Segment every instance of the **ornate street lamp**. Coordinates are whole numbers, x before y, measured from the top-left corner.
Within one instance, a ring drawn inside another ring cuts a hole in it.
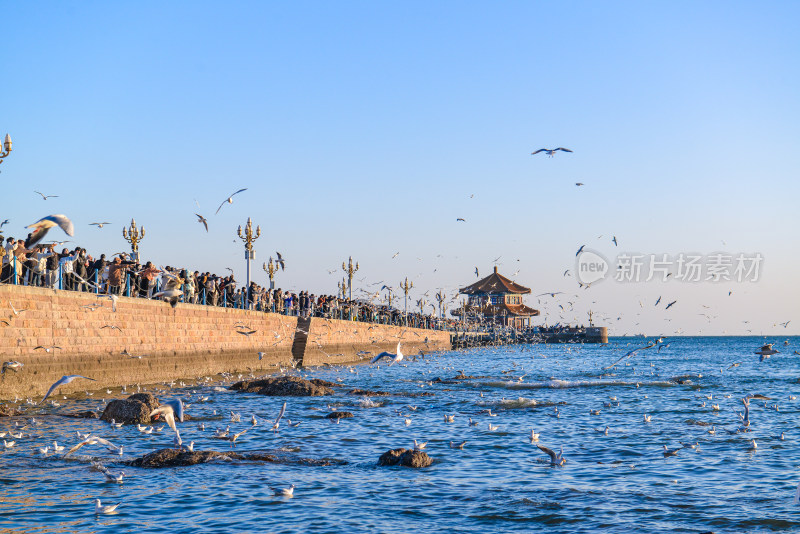
[[[122,232],[123,238],[129,242],[131,246],[133,260],[137,262],[139,261],[139,243],[145,236],[145,227],[137,228],[135,220],[133,218],[129,228],[123,227]]]
[[[9,134],[6,133],[3,145],[3,150],[0,154],[0,163],[2,163],[4,158],[8,156],[12,150],[12,142]]]
[[[413,281],[409,282],[407,276],[404,281],[405,282],[401,282],[400,287],[404,293],[404,315],[407,315],[407,299],[409,291],[413,288]],[[406,322],[407,324],[407,317]]]
[[[348,299],[351,303],[349,307],[350,312],[349,314],[352,321],[352,281],[354,274],[358,271],[359,267],[358,261],[353,266],[352,256],[350,256],[347,264],[343,261],[342,268],[348,278]]]
[[[270,289],[274,289],[274,275],[277,271],[277,266],[274,262],[272,257],[269,258],[269,263],[263,263],[263,270],[268,274],[270,282]]]
[[[439,313],[441,318],[445,317],[446,306],[445,302],[446,298],[446,294],[441,290],[436,293],[435,297],[438,302],[439,306]]]
[[[253,248],[253,242],[260,237],[260,226],[257,226],[255,234],[253,231],[251,219],[248,217],[244,232],[243,234],[241,225],[237,228],[237,233],[240,239],[242,239],[245,245],[245,258],[247,262],[246,275],[246,287],[245,291],[248,291],[250,284],[250,270],[251,260],[255,258],[255,251]]]

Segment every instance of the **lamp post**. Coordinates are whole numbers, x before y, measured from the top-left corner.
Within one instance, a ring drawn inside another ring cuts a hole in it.
[[[137,262],[139,261],[139,255],[138,251],[139,243],[145,236],[145,227],[137,228],[135,220],[133,218],[129,228],[123,227],[122,232],[123,238],[130,243],[132,251],[133,260]]]
[[[251,219],[248,217],[244,232],[243,234],[241,225],[237,228],[237,233],[241,240],[242,239],[245,245],[245,258],[247,262],[246,273],[246,287],[245,291],[249,291],[250,283],[250,263],[252,259],[254,259],[255,253],[253,246],[253,242],[260,237],[260,226],[257,226],[255,234],[253,232]]]
[[[348,299],[351,303],[349,306],[349,310],[350,320],[352,320],[352,281],[354,274],[358,271],[359,267],[358,261],[353,266],[352,256],[350,256],[347,263],[343,262],[342,268],[348,278]]]
[[[407,314],[407,299],[409,291],[413,288],[413,281],[409,282],[407,276],[404,281],[405,282],[401,282],[400,287],[404,293],[404,316],[408,315]],[[405,317],[405,321],[407,325],[407,317]]]
[[[269,258],[269,263],[264,263],[262,268],[268,274],[270,282],[270,289],[274,289],[274,275],[277,271],[277,267],[274,262],[272,257]]]
[[[441,290],[436,293],[435,297],[438,302],[439,306],[439,312],[440,318],[444,318],[444,315],[446,306],[445,302],[446,294]]]
[[[4,158],[8,156],[12,150],[12,142],[9,134],[6,134],[4,140],[3,147],[3,151],[0,152],[0,163],[2,163]]]
[[[391,287],[387,287],[387,297],[388,307],[391,308],[393,299],[393,290]]]

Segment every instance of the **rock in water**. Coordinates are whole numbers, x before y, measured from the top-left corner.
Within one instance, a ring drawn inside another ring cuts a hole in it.
[[[101,417],[102,421],[110,421],[113,419],[117,422],[132,424],[147,424],[151,423],[150,412],[159,406],[159,401],[155,396],[149,393],[138,393],[130,396],[126,399],[122,400],[112,400],[106,407]]]
[[[283,376],[279,377],[251,381],[242,381],[234,384],[228,389],[260,394],[270,396],[320,396],[329,395],[334,393],[333,388],[336,384],[317,379],[311,380],[306,380],[298,377],[290,376]]]
[[[155,468],[164,467],[189,466],[207,462],[217,459],[243,459],[241,455],[231,452],[203,451],[191,451],[175,449],[161,449],[148,454],[140,458],[130,461],[129,465],[136,467]]]
[[[350,412],[338,411],[334,411],[325,416],[326,418],[331,419],[351,418],[355,416]]]
[[[422,468],[430,466],[433,462],[432,458],[422,451],[410,450],[402,448],[388,451],[380,456],[378,462],[378,466],[391,466],[398,465],[415,468]]]

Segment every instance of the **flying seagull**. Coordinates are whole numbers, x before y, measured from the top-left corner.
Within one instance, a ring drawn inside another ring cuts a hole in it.
[[[607,370],[614,367],[618,364],[623,360],[627,358],[631,357],[641,350],[649,349],[655,346],[657,344],[654,342],[652,342],[646,346],[635,349],[629,352],[612,364],[602,369]]]
[[[204,226],[207,232],[208,232],[208,222],[206,218],[199,214],[195,213],[195,214],[198,218],[198,222],[202,223]]]
[[[225,203],[232,204],[233,202],[233,198],[235,195],[247,190],[247,188],[243,188],[230,195],[226,200],[221,203],[219,207],[215,213],[215,216],[219,212],[224,205]]]
[[[477,266],[475,269],[476,278],[477,277],[479,277],[479,271]]]
[[[90,225],[94,225],[98,227],[98,229],[100,229],[104,227],[102,226],[109,224],[113,224],[109,222],[103,222],[97,223],[99,222],[92,222],[94,223],[90,223]]]
[[[39,404],[41,404],[60,386],[68,384],[74,380],[78,378],[82,378],[90,380],[95,381],[95,379],[79,375],[65,375],[51,386],[46,394]]]
[[[390,353],[385,351],[380,353],[372,359],[370,363],[374,363],[385,357],[385,358],[390,359],[392,363],[401,361],[404,356],[400,350],[401,342],[398,342],[396,351],[396,354]]]
[[[168,278],[163,289],[153,295],[153,299],[163,298],[164,301],[169,303],[173,309],[176,307],[181,296],[183,296],[183,291],[181,288],[180,280],[175,276],[165,272],[164,275]]]
[[[181,398],[164,402],[150,413],[150,417],[157,415],[163,415],[164,419],[176,435],[176,442],[180,447],[181,443],[180,435],[175,423],[176,417],[179,422],[184,422],[184,406]]]
[[[7,361],[2,363],[2,370],[0,370],[0,375],[5,374],[6,369],[10,369],[16,372],[24,365],[20,362],[16,361]]]
[[[272,427],[272,430],[276,432],[278,431],[280,421],[283,417],[285,413],[287,403],[285,402],[284,402],[280,411]]]
[[[618,246],[617,240],[616,236],[613,236],[612,242],[616,245],[614,246]]]
[[[576,253],[576,257],[583,251],[586,245],[582,245],[578,250]]]
[[[574,151],[561,147],[559,147],[554,149],[550,149],[542,148],[536,151],[531,153],[531,155],[535,155],[541,152],[545,152],[549,157],[553,157],[556,151],[561,151],[571,153]]]
[[[49,198],[56,198],[59,196],[57,195],[45,195],[42,193],[38,191],[33,191],[41,196],[42,196],[43,200],[47,200]]]
[[[276,261],[280,266],[282,271],[285,270],[285,261],[280,252],[276,251],[277,257],[277,261]]]
[[[456,218],[457,222],[466,222],[464,218],[457,218],[457,220]]]
[[[59,226],[68,236],[74,236],[74,227],[69,218],[62,214],[55,214],[43,218],[26,227],[29,228],[35,228],[27,239],[25,243],[26,248],[30,249],[34,245],[43,239],[43,238],[52,227]]]

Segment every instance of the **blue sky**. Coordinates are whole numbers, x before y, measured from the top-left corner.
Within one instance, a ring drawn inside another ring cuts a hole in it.
[[[565,315],[555,303],[528,298],[551,322],[584,320],[591,307],[615,333],[720,333],[787,334],[800,332],[798,265],[800,101],[796,3],[690,2],[653,3],[415,2],[239,2],[229,5],[207,2],[45,2],[4,6],[0,134],[11,133],[15,150],[2,165],[4,234],[21,236],[24,226],[49,213],[67,213],[77,226],[75,241],[95,254],[125,250],[120,228],[133,217],[147,229],[141,255],[158,263],[222,272],[229,266],[244,280],[243,251],[234,231],[250,217],[263,229],[256,246],[258,266],[278,249],[289,260],[277,281],[281,287],[333,293],[342,273],[327,274],[351,254],[361,265],[355,288],[383,280],[395,286],[405,275],[415,281],[415,294],[472,283],[476,266],[487,274],[499,255],[500,271],[539,292],[565,291],[575,310]],[[583,243],[603,253],[759,252],[765,257],[761,281],[752,284],[604,283],[583,291],[563,271],[574,267],[575,252]],[[530,151],[562,145],[575,151],[551,159]],[[671,310],[645,308],[662,296],[679,302]],[[213,216],[221,200],[243,186],[249,189]],[[207,235],[192,213],[208,216],[211,230]],[[100,219],[114,223],[100,230],[87,224]],[[33,190],[60,196],[43,202]]]

